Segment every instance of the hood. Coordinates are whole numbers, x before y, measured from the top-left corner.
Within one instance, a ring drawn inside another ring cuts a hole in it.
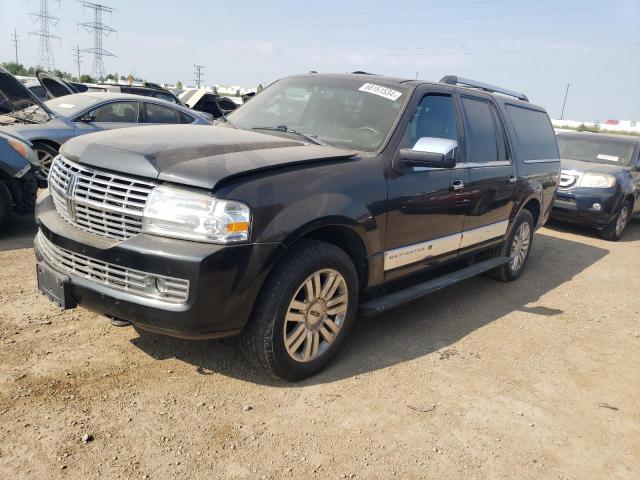
[[[0,114],[10,113],[36,105],[40,106],[47,114],[51,115],[50,110],[27,88],[8,71],[0,66]]]
[[[272,135],[220,126],[167,125],[139,127],[107,131],[74,138],[63,145],[61,152],[64,157],[83,164],[133,175],[211,189],[222,180],[251,172],[310,161],[345,159],[355,156],[356,152],[325,146],[313,145]]]
[[[630,167],[622,165],[599,163],[569,159],[561,158],[561,166],[562,170],[572,170],[580,172],[588,172],[609,174],[613,174],[624,171],[629,170]]]

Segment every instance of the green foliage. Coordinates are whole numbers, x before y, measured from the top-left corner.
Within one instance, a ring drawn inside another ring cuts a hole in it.
[[[264,88],[262,84],[260,84],[257,86],[257,90],[256,93],[257,93],[261,92]]]
[[[94,78],[87,74],[82,74],[79,80],[83,83],[96,83],[96,81]]]
[[[182,88],[183,90],[183,85],[181,81],[178,81],[176,84],[176,88],[181,90]]]
[[[25,68],[22,64],[14,62],[5,62],[0,65],[4,68],[9,72],[14,75],[23,76],[35,76],[36,69],[33,67]]]

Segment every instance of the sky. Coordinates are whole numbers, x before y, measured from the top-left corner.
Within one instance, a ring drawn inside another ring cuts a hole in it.
[[[560,118],[566,86],[570,84],[564,117],[572,120],[603,121],[610,119],[640,120],[640,0],[397,0],[393,2],[359,1],[249,1],[239,2],[204,0],[99,0],[116,10],[102,20],[118,32],[103,38],[103,47],[117,56],[104,58],[105,72],[131,73],[154,82],[194,84],[194,64],[204,65],[205,84],[223,83],[244,86],[266,85],[283,76],[315,70],[319,72],[348,72],[359,70],[381,74],[436,81],[446,74],[455,74],[526,93],[532,102],[545,107],[553,118]],[[28,13],[39,10],[40,0],[0,0],[0,63],[16,59],[11,37],[15,28],[19,36],[19,61],[28,66],[38,64],[38,37],[28,34],[39,29]],[[50,0],[50,14],[60,18],[50,31],[61,38],[52,40],[56,68],[75,73],[73,48],[92,48],[93,36],[76,24],[93,20],[78,0]],[[83,53],[81,73],[91,73],[93,62],[90,53]]]

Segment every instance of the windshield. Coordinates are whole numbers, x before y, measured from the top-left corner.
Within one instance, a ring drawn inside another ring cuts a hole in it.
[[[240,108],[229,115],[229,119],[234,126],[246,129],[255,129],[280,135],[288,135],[287,130],[301,132],[322,142],[333,146],[371,152],[378,150],[388,136],[403,108],[409,96],[407,87],[395,84],[391,85],[369,83],[361,79],[326,77],[312,75],[308,77],[296,77],[283,79],[273,84]],[[262,130],[266,127],[278,127],[278,130]]]
[[[615,139],[595,138],[573,138],[558,136],[557,140],[561,158],[585,161],[596,163],[609,164],[614,164],[627,166],[631,164],[634,146],[633,142]]]

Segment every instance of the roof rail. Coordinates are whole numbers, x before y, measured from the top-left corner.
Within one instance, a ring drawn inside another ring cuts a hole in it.
[[[376,75],[376,74],[364,71],[357,70],[359,71],[355,71],[351,72],[352,74],[367,75]]]
[[[453,75],[447,75],[440,80],[440,83],[465,86],[492,93],[498,93],[514,97],[525,102],[529,102],[528,97],[524,94],[485,83]]]

